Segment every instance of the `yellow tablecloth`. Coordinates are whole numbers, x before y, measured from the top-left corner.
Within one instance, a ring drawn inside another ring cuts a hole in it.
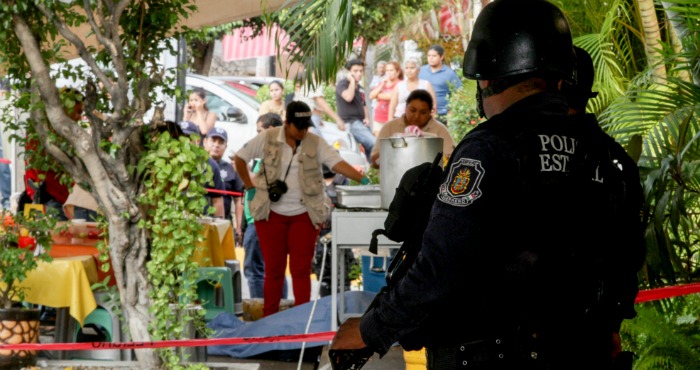
[[[204,227],[203,233],[205,237],[203,242],[197,243],[192,259],[202,267],[225,266],[225,260],[229,260],[236,259],[232,224],[230,220],[222,219],[214,219],[210,220],[199,220]]]
[[[96,264],[92,255],[55,258],[51,263],[40,262],[37,268],[30,273],[20,286],[30,288],[25,292],[25,302],[59,308],[68,306],[70,315],[78,321],[82,327],[85,318],[97,307],[91,286],[98,281]]]
[[[37,268],[28,275],[20,286],[29,288],[25,295],[25,301],[30,303],[59,308],[68,306],[70,315],[78,321],[82,327],[85,318],[97,307],[90,285],[99,281],[95,259],[91,254],[56,258],[50,263],[40,262]],[[231,220],[216,219],[214,220],[200,220],[204,227],[205,240],[198,244],[191,259],[203,267],[225,266],[225,260],[236,259],[232,225]]]

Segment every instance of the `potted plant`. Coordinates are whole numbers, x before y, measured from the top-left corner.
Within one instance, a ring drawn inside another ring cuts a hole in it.
[[[37,268],[39,261],[50,261],[51,257],[44,251],[50,247],[52,240],[52,233],[56,224],[55,217],[40,212],[36,212],[26,218],[23,214],[13,214],[7,211],[1,211],[0,218],[0,343],[5,344],[31,343],[38,342],[40,313],[39,309],[27,308],[21,305],[27,289],[20,285],[26,278],[30,272]],[[36,351],[22,350],[0,350],[0,369],[11,369],[36,364]]]

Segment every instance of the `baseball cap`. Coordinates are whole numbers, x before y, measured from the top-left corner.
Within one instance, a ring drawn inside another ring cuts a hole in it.
[[[196,124],[190,121],[180,121],[178,124],[182,130],[184,135],[188,135],[189,136],[193,134],[196,134],[201,136],[201,132]]]
[[[306,103],[299,101],[292,101],[287,105],[286,114],[286,119],[289,123],[294,124],[294,126],[301,130],[311,127],[313,123],[311,119],[312,115],[311,109],[309,107]]]
[[[223,128],[219,127],[214,127],[207,133],[206,137],[218,137],[227,142],[227,133]]]

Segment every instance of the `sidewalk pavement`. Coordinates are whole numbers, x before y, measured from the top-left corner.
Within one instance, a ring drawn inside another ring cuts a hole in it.
[[[300,368],[297,361],[291,362],[262,358],[250,358],[242,359],[223,356],[208,356],[204,364],[212,370],[331,370],[330,364],[327,353],[327,346],[321,350],[321,358],[316,362],[303,362]],[[138,369],[138,363],[131,361],[85,360],[54,360],[39,356],[37,368],[43,370],[63,370],[70,368],[77,370]],[[381,359],[375,354],[366,364],[362,370],[389,370],[406,369],[406,363],[404,359],[404,350],[399,346],[395,346]],[[247,300],[250,295],[245,277],[241,270],[241,283],[242,297]],[[319,286],[318,280],[313,279],[312,284],[312,300],[317,297]],[[242,262],[244,252],[242,248],[236,247],[236,257]],[[42,342],[53,342],[53,337],[42,337]],[[293,291],[289,289],[289,298],[293,300]],[[288,281],[290,289],[292,281]]]
[[[332,370],[327,354],[327,347],[324,347],[319,362],[303,362],[300,368],[298,362],[292,362],[263,359],[240,359],[221,356],[208,356],[207,361],[203,363],[212,370]],[[39,358],[36,367],[41,370],[64,370],[68,369],[83,370],[115,370],[138,369],[138,363],[134,361],[65,360],[48,360],[44,358]],[[400,346],[395,346],[381,359],[375,354],[362,369],[367,370],[402,370],[407,368],[404,359],[404,352]]]

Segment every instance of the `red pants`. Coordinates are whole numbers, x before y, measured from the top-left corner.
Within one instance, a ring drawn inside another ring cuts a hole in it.
[[[295,216],[283,216],[271,211],[267,221],[256,221],[255,226],[257,231],[265,267],[263,317],[279,312],[280,303],[287,262],[287,255],[289,255],[289,261],[295,305],[299,305],[309,301],[311,292],[311,266],[319,231],[312,223],[307,213]]]

